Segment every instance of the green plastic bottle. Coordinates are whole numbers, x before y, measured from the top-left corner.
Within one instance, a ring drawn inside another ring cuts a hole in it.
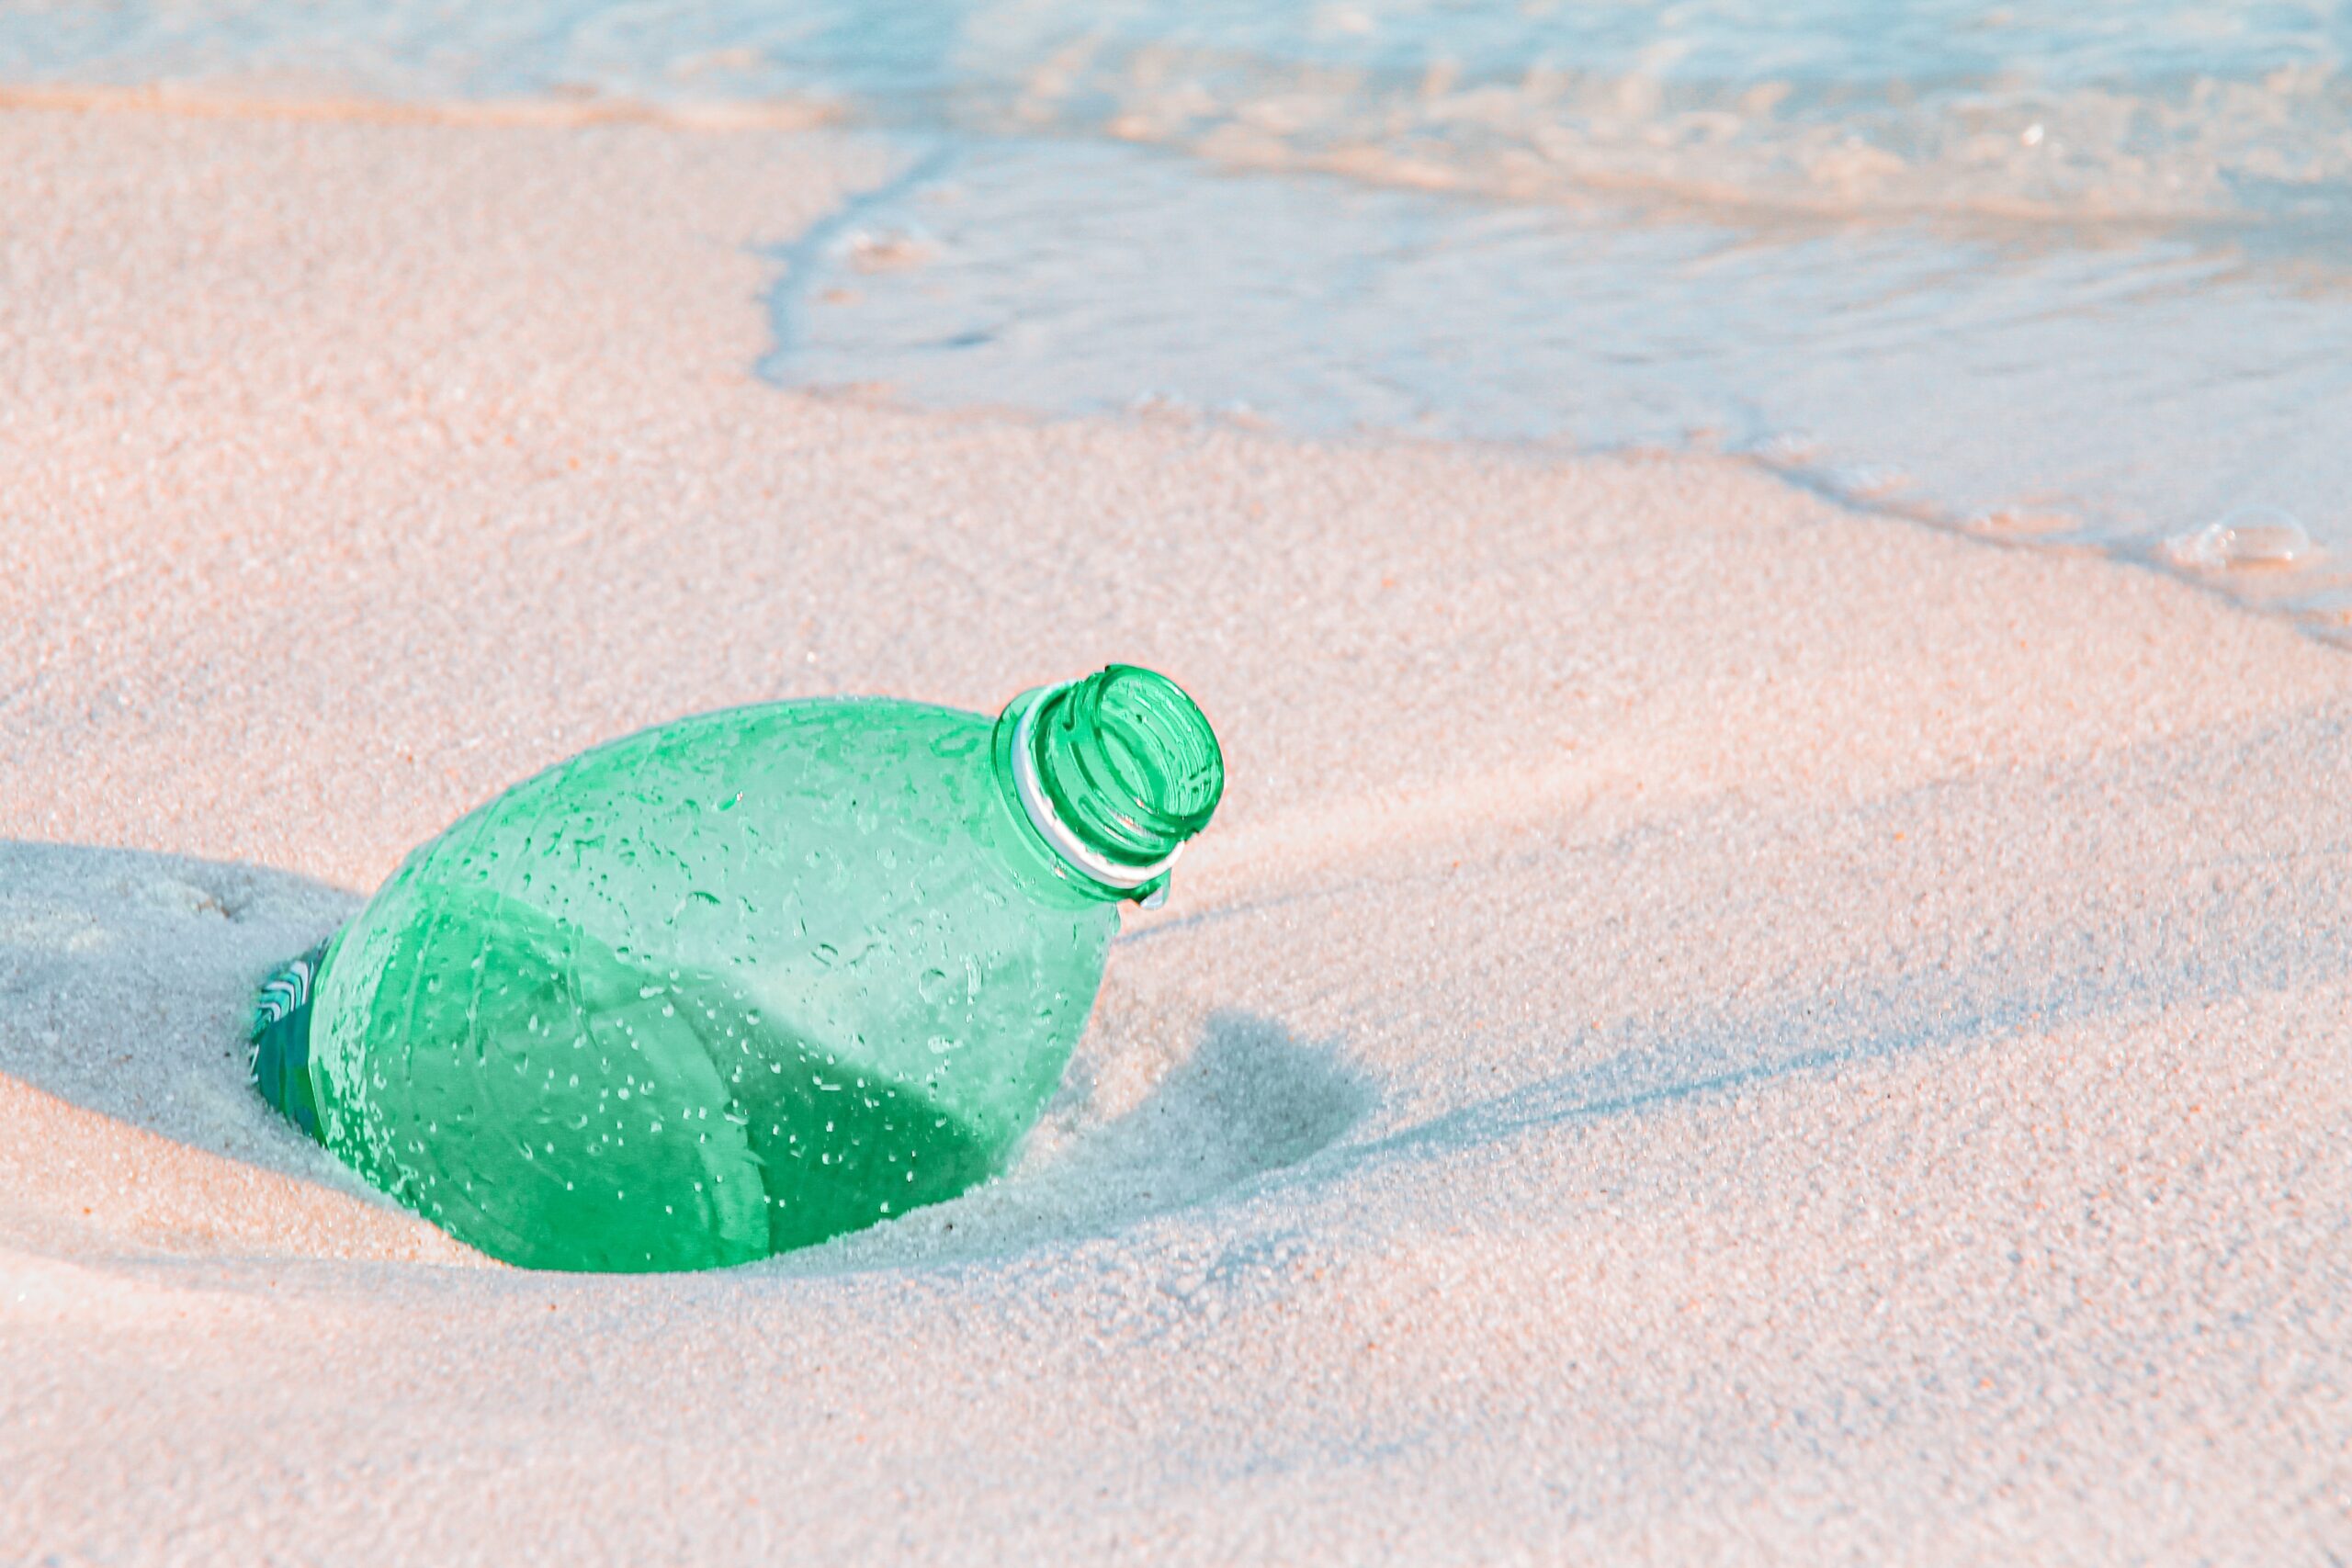
[[[254,1074],[264,1096],[379,1189],[482,1251],[526,1268],[636,1271],[722,1267],[809,1245],[956,1195],[1001,1169],[1053,1092],[1091,1008],[1122,900],[1156,901],[1182,844],[1206,824],[1223,790],[1222,754],[1200,709],[1164,676],[1117,664],[1086,680],[1023,694],[998,717],[884,699],[784,702],[705,714],[612,741],[513,787],[415,852],[339,934],[271,979],[256,1010]]]

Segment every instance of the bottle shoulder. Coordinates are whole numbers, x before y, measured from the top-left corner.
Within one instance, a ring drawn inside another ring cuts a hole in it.
[[[971,902],[981,918],[1116,926],[1116,914],[1072,886],[1029,837],[996,777],[991,719],[967,711],[890,699],[828,699],[755,705],[690,716],[605,743],[515,784],[421,848],[392,880],[481,888],[546,907],[642,919],[692,916],[694,904],[773,913],[788,901],[803,921],[813,907],[877,919],[888,906],[911,903],[941,915]]]
[[[663,829],[675,838],[678,824],[749,809],[746,818],[856,816],[884,798],[917,806],[953,805],[966,759],[985,751],[990,721],[975,713],[887,699],[814,699],[752,705],[690,716],[603,742],[514,784],[459,820],[426,848],[458,838],[502,842],[569,826],[571,832]]]

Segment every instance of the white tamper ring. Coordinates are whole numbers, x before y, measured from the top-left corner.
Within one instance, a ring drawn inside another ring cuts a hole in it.
[[[1030,822],[1058,855],[1091,878],[1112,888],[1129,889],[1142,886],[1168,873],[1183,851],[1181,843],[1163,859],[1140,868],[1109,859],[1079,839],[1058,817],[1038,777],[1033,743],[1036,715],[1058,694],[1076,682],[1065,682],[1045,689],[1027,705],[1018,719],[1012,741],[1012,772],[1017,795]]]

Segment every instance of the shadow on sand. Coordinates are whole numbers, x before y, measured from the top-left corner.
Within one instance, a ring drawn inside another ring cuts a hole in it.
[[[264,1105],[248,1083],[245,1037],[256,987],[271,969],[348,918],[359,902],[351,893],[272,868],[121,850],[0,840],[0,1070],[59,1098],[210,1153],[311,1179],[332,1172],[332,1161]]]
[[[1024,1156],[1006,1176],[952,1202],[917,1211],[894,1224],[852,1235],[771,1265],[789,1271],[818,1273],[975,1260],[1016,1253],[1046,1243],[1114,1234],[1148,1218],[1202,1204],[1306,1162],[1340,1144],[1376,1102],[1372,1084],[1347,1062],[1334,1043],[1302,1042],[1280,1024],[1252,1013],[1221,1010],[1206,1016],[1189,1052],[1172,1060],[1139,1100],[1123,1111],[1108,1111],[1096,1092],[1097,1064],[1152,1049],[1147,1040],[1124,1038],[1123,1020],[1098,1022]]]
[[[350,1189],[356,1181],[266,1108],[248,1083],[246,1032],[256,987],[274,967],[345,921],[362,902],[354,893],[271,868],[115,849],[0,840],[0,1070],[66,1100],[218,1156]],[[1216,1011],[1199,1025],[1193,1043],[1157,1044],[1164,1021],[1128,1017],[1098,1025],[1046,1116],[1034,1148],[1009,1177],[956,1201],[775,1265],[826,1272],[1016,1250],[1057,1237],[1108,1233],[1145,1216],[1193,1204],[1314,1156],[1340,1138],[1372,1104],[1372,1093],[1329,1044],[1301,1043],[1277,1022],[1241,1012]],[[1097,1076],[1104,1066],[1136,1067],[1159,1075],[1130,1109],[1101,1112]]]

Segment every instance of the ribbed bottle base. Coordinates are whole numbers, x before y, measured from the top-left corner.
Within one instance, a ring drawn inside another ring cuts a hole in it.
[[[313,998],[328,943],[324,942],[276,971],[258,992],[251,1028],[249,1066],[253,1080],[263,1098],[313,1140],[321,1136],[316,1093],[310,1067],[310,1033]]]

